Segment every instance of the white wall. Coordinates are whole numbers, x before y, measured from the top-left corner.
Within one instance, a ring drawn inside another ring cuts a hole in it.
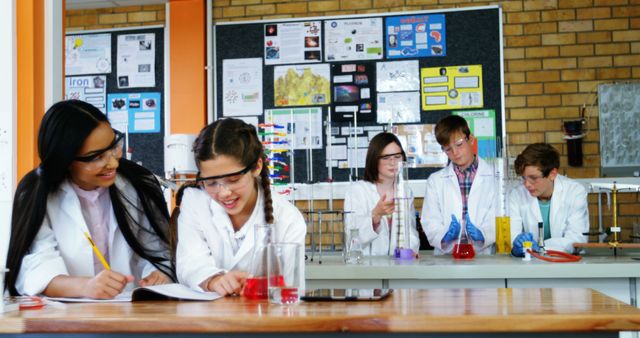
[[[4,74],[0,78],[0,268],[4,267],[6,260],[6,252],[8,246],[12,200],[15,187],[16,165],[16,87],[16,52],[15,37],[16,33],[15,22],[15,0],[2,0],[0,4],[0,50],[9,52],[0,52],[0,74]]]

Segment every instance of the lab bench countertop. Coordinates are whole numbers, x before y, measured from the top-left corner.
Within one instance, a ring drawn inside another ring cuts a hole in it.
[[[307,261],[305,272],[307,280],[368,279],[487,279],[550,278],[633,278],[640,277],[640,261],[635,260],[630,256],[584,256],[580,261],[571,263],[551,263],[535,259],[527,262],[519,258],[508,255],[478,255],[470,260],[454,260],[450,255],[440,256],[435,256],[430,252],[421,252],[420,258],[415,260],[399,260],[386,256],[365,256],[361,264],[345,264],[341,255],[325,255],[321,258],[316,254],[313,261]]]
[[[487,335],[517,331],[520,335],[578,332],[582,334],[640,330],[640,310],[590,289],[583,288],[567,289],[540,288],[530,289],[435,289],[423,290],[411,289],[395,290],[388,299],[380,301],[346,302],[304,302],[289,306],[270,305],[265,301],[248,300],[242,297],[227,297],[211,302],[171,301],[158,301],[115,303],[74,303],[61,307],[46,307],[40,310],[16,311],[0,315],[0,333],[78,333],[88,335],[97,333],[146,334],[169,333],[178,336],[185,333],[199,333],[212,334],[237,333],[246,336],[269,333],[292,337],[294,333],[331,333],[342,334],[346,332],[377,333],[416,333],[429,334],[479,333]]]

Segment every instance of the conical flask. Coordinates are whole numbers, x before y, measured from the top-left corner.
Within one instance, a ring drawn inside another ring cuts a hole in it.
[[[246,280],[243,295],[248,298],[253,299],[268,299],[268,256],[270,252],[267,247],[272,243],[273,226],[270,224],[256,224],[254,227],[254,247],[249,275]]]
[[[458,240],[454,247],[452,254],[454,259],[472,259],[475,255],[475,251],[474,246],[471,242],[467,235],[466,228],[466,224],[464,218],[462,220],[461,228]]]

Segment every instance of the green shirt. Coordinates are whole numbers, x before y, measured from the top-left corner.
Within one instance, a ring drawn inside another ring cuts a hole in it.
[[[551,201],[549,200],[538,200],[540,210],[543,222],[544,228],[544,240],[548,239],[551,237],[550,230],[550,221],[549,223],[550,211]]]

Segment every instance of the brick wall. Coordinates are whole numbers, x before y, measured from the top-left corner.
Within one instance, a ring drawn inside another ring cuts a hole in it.
[[[503,10],[506,115],[510,154],[516,155],[528,144],[534,142],[549,142],[562,153],[561,172],[575,178],[599,177],[600,173],[598,114],[596,98],[597,84],[640,79],[640,0],[540,0],[484,2],[478,1],[442,0],[314,0],[306,1],[284,0],[213,0],[214,21],[235,21],[409,11],[500,4]],[[164,17],[164,6],[138,6],[118,9],[67,11],[67,26],[69,30],[90,29],[162,24]],[[588,108],[590,130],[583,143],[584,166],[576,168],[567,166],[566,147],[561,127],[563,121],[578,119],[583,105]],[[638,195],[626,193],[619,199],[619,221],[624,229],[623,238],[628,238],[633,223],[640,223],[640,203]],[[597,222],[597,197],[593,194],[590,198],[590,209],[592,228]],[[611,217],[605,205],[604,219],[606,227],[611,225]]]
[[[154,25],[165,25],[165,5],[150,5],[148,6],[138,6],[98,9],[86,10],[70,10],[66,11],[66,27],[67,31],[74,31],[104,29],[145,26]]]

